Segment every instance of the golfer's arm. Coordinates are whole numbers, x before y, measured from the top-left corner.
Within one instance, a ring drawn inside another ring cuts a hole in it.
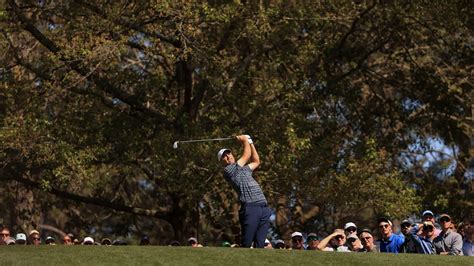
[[[243,151],[243,152],[241,156],[237,162],[240,166],[245,166],[249,160],[251,156],[252,151],[251,150],[250,146],[251,146],[248,142],[247,138],[246,137],[243,141],[242,139]]]
[[[249,166],[251,170],[255,170],[260,164],[260,161],[259,156],[257,152],[254,144],[250,144],[251,154]]]

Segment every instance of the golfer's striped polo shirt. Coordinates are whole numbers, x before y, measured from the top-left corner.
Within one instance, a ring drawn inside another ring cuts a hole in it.
[[[252,176],[252,171],[248,165],[242,167],[236,163],[228,165],[224,169],[224,177],[232,186],[238,194],[239,199],[242,204],[251,203],[267,203],[266,199],[259,185]]]

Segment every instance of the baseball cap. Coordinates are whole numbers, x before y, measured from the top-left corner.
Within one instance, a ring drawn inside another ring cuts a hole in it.
[[[219,161],[221,161],[223,154],[227,151],[231,151],[231,150],[226,148],[222,148],[222,150],[221,148],[217,154],[218,160]]]
[[[5,242],[6,245],[15,245],[16,243],[15,238],[11,237],[9,237]]]
[[[107,238],[103,238],[101,241],[101,245],[111,245],[112,243],[111,239]]]
[[[18,241],[19,240],[25,241],[27,240],[26,235],[22,233],[18,233],[16,236],[16,240]]]
[[[359,233],[359,235],[360,235],[365,232],[371,234],[372,236],[372,231],[370,229],[366,228],[362,229]]]
[[[275,247],[278,248],[285,248],[285,242],[283,240],[279,239],[275,241]]]
[[[352,222],[349,222],[345,224],[344,229],[345,230],[351,227],[355,227],[357,230],[357,226]]]
[[[291,234],[291,238],[296,237],[303,237],[302,233],[295,231],[297,232],[294,232]]]
[[[314,241],[312,240],[317,240],[320,238],[316,235],[318,234],[313,233],[309,233],[311,234],[308,234],[307,238],[307,242]]]
[[[83,244],[89,243],[94,244],[94,239],[91,237],[85,237],[83,241]]]
[[[389,224],[391,226],[392,226],[392,222],[388,219],[384,217],[382,217],[378,219],[377,224],[380,224],[381,222],[385,222]]]
[[[226,241],[225,240],[222,244],[223,247],[231,247],[232,244],[230,242]]]
[[[46,243],[54,242],[56,240],[51,236],[47,236],[45,240]]]
[[[351,242],[350,239],[354,239],[355,240],[360,239],[358,238],[356,233],[351,233],[351,234],[347,236],[347,240],[350,242]]]
[[[265,239],[265,244],[269,244],[271,242],[267,239]]]
[[[198,243],[197,239],[194,237],[190,237],[187,242],[190,243],[191,242]]]
[[[429,215],[434,216],[434,213],[433,212],[429,210],[425,210],[422,214],[422,216]]]
[[[439,218],[440,219],[444,217],[450,218],[448,219],[451,220],[451,219],[450,215],[443,213],[445,214],[441,214]]]
[[[31,230],[29,233],[29,237],[30,236],[33,234],[38,234],[39,235],[40,234],[39,231],[35,230]]]
[[[411,225],[412,223],[407,219],[403,220],[400,224],[401,225],[407,224]]]

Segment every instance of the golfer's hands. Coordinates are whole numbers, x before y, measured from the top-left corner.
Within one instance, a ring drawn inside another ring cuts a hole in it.
[[[249,144],[253,144],[253,142],[250,136],[251,135],[240,135],[236,136],[236,139],[241,142],[244,143],[246,141],[248,141]]]

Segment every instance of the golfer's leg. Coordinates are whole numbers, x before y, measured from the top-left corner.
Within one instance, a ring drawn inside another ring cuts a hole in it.
[[[255,234],[257,230],[259,223],[259,210],[257,210],[261,207],[251,206],[246,206],[242,213],[240,215],[240,221],[242,233],[242,247],[251,247],[255,237]]]
[[[267,207],[259,207],[260,209],[260,214],[258,227],[255,236],[255,247],[258,248],[263,248],[264,246],[265,241],[270,225],[269,219],[271,215],[271,210]]]

